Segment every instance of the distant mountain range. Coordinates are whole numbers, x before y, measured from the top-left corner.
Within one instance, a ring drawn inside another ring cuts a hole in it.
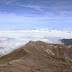
[[[62,41],[64,45],[72,45],[72,39],[63,39],[60,41]]]
[[[6,55],[1,57],[0,60],[0,72],[72,72],[72,47],[70,44],[69,46],[56,44],[50,44],[40,41],[35,41],[37,42],[30,41],[30,42],[18,49]]]

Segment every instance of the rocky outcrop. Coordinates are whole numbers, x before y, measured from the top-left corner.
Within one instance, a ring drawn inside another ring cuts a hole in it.
[[[72,72],[72,46],[67,46],[56,44],[50,44],[40,41],[35,41],[37,42],[30,41],[30,42],[18,49],[9,54],[4,56],[0,58],[0,72],[2,71],[5,72]]]

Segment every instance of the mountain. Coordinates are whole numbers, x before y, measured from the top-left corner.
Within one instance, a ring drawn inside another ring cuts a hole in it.
[[[65,45],[72,45],[72,39],[63,39],[61,40],[64,44]]]
[[[72,46],[70,45],[68,46],[56,44],[51,44],[40,41],[35,41],[37,42],[31,41],[30,42],[18,49],[6,55],[1,57],[0,60],[0,72],[72,72]]]

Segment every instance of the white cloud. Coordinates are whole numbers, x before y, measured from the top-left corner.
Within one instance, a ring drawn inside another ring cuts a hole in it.
[[[32,4],[27,5],[16,3],[18,6],[30,8],[35,10],[40,11],[42,12],[43,10],[41,6],[37,5],[30,5]]]
[[[0,31],[0,55],[4,55],[14,50],[15,49],[16,49],[25,44],[29,41],[31,40],[36,41],[38,40],[43,41],[50,43],[54,43],[61,44],[61,43],[60,39],[67,38],[72,38],[72,32],[66,31],[67,30],[62,31],[54,30],[44,29],[41,29],[37,30],[28,30],[14,31]]]
[[[8,5],[12,3],[18,1],[16,0],[5,0],[1,1]]]

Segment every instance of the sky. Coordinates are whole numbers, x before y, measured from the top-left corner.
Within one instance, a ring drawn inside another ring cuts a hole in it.
[[[0,30],[29,30],[40,29],[45,28],[57,30],[72,29],[72,0],[0,0]]]
[[[39,41],[38,40],[50,43],[62,44],[61,39],[72,38],[72,0],[0,0],[0,55],[4,55],[12,51],[17,48],[19,48],[19,46],[21,46],[27,43],[31,40],[35,41]]]

